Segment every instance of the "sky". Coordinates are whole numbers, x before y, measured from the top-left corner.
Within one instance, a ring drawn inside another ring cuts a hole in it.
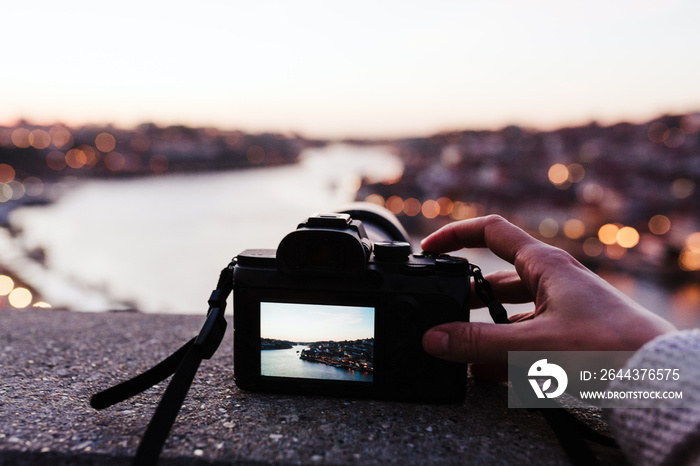
[[[316,305],[288,303],[279,303],[261,302],[261,337],[295,342],[334,341],[341,341],[374,338],[374,307]]]
[[[20,118],[39,124],[111,124],[128,129],[144,122],[237,129],[252,132],[273,131],[321,138],[422,136],[441,131],[469,129],[496,129],[512,124],[542,129],[588,123],[643,122],[665,113],[700,111],[700,60],[696,57],[700,42],[700,3],[696,0],[594,0],[580,1],[538,0],[328,1],[317,0],[273,1],[138,1],[102,2],[74,0],[59,2],[39,0],[3,4],[0,69],[0,125],[14,124]]]

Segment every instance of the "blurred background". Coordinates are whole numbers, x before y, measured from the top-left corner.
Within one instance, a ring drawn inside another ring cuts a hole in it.
[[[305,217],[357,200],[381,204],[396,214],[416,240],[449,222],[492,213],[501,214],[540,239],[563,248],[628,295],[685,329],[700,324],[700,63],[693,54],[700,44],[700,3],[691,0],[591,1],[581,4],[546,1],[443,2],[354,2],[351,6],[319,1],[203,2],[15,2],[6,6],[0,38],[6,45],[0,75],[0,308],[20,310],[34,307],[83,311],[134,310],[145,312],[202,313],[219,272],[233,256],[247,248],[273,247]],[[458,252],[489,271],[509,266],[484,250]]]

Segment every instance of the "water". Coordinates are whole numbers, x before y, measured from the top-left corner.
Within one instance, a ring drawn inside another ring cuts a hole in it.
[[[333,367],[325,364],[301,360],[299,357],[299,352],[310,347],[307,346],[297,345],[290,349],[268,350],[261,351],[261,374],[268,376],[337,380],[367,382],[372,382],[372,375],[359,371],[351,371],[346,369]]]
[[[202,313],[207,309],[206,301],[218,278],[219,272],[238,253],[247,248],[276,248],[282,238],[312,213],[333,211],[353,200],[361,177],[370,177],[378,180],[395,178],[402,168],[400,160],[384,148],[334,145],[321,149],[311,149],[302,153],[300,164],[268,169],[112,181],[94,180],[75,185],[55,203],[48,206],[17,209],[11,216],[12,225],[22,232],[21,239],[13,241],[6,232],[0,230],[0,245],[5,260],[53,306],[83,311],[100,311],[131,306],[143,312]],[[28,258],[23,251],[39,249],[45,253],[45,267]]]

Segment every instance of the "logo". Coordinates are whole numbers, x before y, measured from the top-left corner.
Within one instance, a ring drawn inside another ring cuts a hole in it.
[[[555,364],[547,362],[547,359],[542,359],[535,362],[530,368],[528,372],[528,379],[538,398],[555,398],[564,393],[568,383],[568,378],[566,373],[563,368]],[[552,379],[556,380],[556,389],[551,392],[547,392],[551,387]],[[536,379],[541,379],[546,378],[541,387]]]

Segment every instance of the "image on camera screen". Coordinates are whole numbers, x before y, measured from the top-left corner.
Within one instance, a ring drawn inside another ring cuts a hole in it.
[[[261,376],[335,380],[354,382],[372,382],[374,366],[374,319],[375,309],[371,307],[270,302],[260,302],[261,359]]]

